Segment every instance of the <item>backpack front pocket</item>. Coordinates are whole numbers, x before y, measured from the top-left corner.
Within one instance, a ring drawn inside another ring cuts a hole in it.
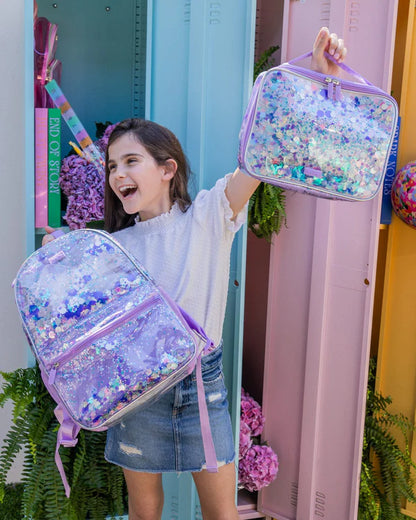
[[[60,395],[75,421],[85,428],[94,430],[109,421],[114,422],[125,414],[126,407],[134,402],[136,407],[150,399],[162,381],[170,380],[170,387],[182,378],[182,373],[194,358],[196,349],[193,339],[176,315],[166,304],[159,293],[155,293],[136,307],[129,310],[112,320],[92,329],[63,354],[54,359],[48,366],[49,381]]]

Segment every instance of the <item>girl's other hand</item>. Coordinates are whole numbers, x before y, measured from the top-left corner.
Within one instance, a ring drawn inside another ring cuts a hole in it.
[[[325,51],[331,55],[339,63],[343,62],[347,53],[347,49],[344,45],[344,40],[340,38],[334,33],[330,33],[328,28],[322,27],[319,32],[313,45],[312,58],[312,68],[321,73],[335,76],[339,74],[339,68],[337,64],[326,58],[324,53]]]
[[[42,239],[42,246],[43,246],[49,242],[53,241],[56,238],[51,234],[56,231],[55,228],[53,228],[49,226],[45,226],[45,228],[44,228],[47,234],[44,235]]]

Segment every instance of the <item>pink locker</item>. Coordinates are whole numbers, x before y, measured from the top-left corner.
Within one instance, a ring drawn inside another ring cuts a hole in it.
[[[266,417],[264,436],[278,452],[280,464],[278,478],[258,494],[258,510],[278,520],[355,520],[357,510],[362,438],[379,226],[380,198],[366,203],[333,202],[287,192],[287,228],[283,229],[271,246],[262,406]],[[259,5],[259,21],[263,39],[267,39],[267,46],[273,44],[272,25],[281,44],[281,61],[286,61],[309,50],[319,28],[324,25],[345,38],[348,49],[347,63],[372,82],[389,92],[390,87],[397,8],[397,0],[286,0],[280,3],[273,0],[260,0]]]

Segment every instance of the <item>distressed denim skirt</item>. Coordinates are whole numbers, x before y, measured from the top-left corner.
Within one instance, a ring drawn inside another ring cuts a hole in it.
[[[127,469],[150,473],[171,472],[199,471],[205,468],[205,459],[201,431],[197,392],[196,372],[194,371],[159,399],[144,408],[127,415],[123,420],[108,430],[105,454],[106,460]],[[232,462],[235,456],[232,430],[222,366],[222,345],[202,358],[202,372],[211,429],[219,466]]]

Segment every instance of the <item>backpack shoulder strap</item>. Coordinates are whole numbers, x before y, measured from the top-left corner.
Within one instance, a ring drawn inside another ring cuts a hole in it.
[[[199,353],[197,359],[196,368],[197,386],[198,402],[200,414],[201,430],[205,456],[206,464],[206,469],[210,472],[218,472],[218,467],[215,449],[212,436],[206,402],[202,376],[202,366],[201,361],[203,354],[207,353],[214,345],[213,341],[207,336],[203,328],[184,310],[178,306],[179,309],[182,315],[189,326],[205,343],[204,347]]]
[[[80,430],[80,426],[74,422],[62,404],[54,388],[49,382],[47,377],[43,370],[39,366],[42,379],[48,391],[57,404],[54,413],[60,425],[57,435],[57,442],[55,452],[55,462],[62,480],[67,498],[70,496],[70,487],[65,472],[59,452],[59,449],[61,445],[65,447],[74,447],[78,441],[77,436]]]
[[[55,452],[55,461],[62,480],[67,498],[70,496],[70,487],[65,472],[59,452],[59,449],[61,445],[65,447],[74,447],[78,441],[77,436],[79,432],[80,428],[70,417],[62,405],[58,404],[54,411],[56,417],[60,425],[57,436],[57,442]]]

